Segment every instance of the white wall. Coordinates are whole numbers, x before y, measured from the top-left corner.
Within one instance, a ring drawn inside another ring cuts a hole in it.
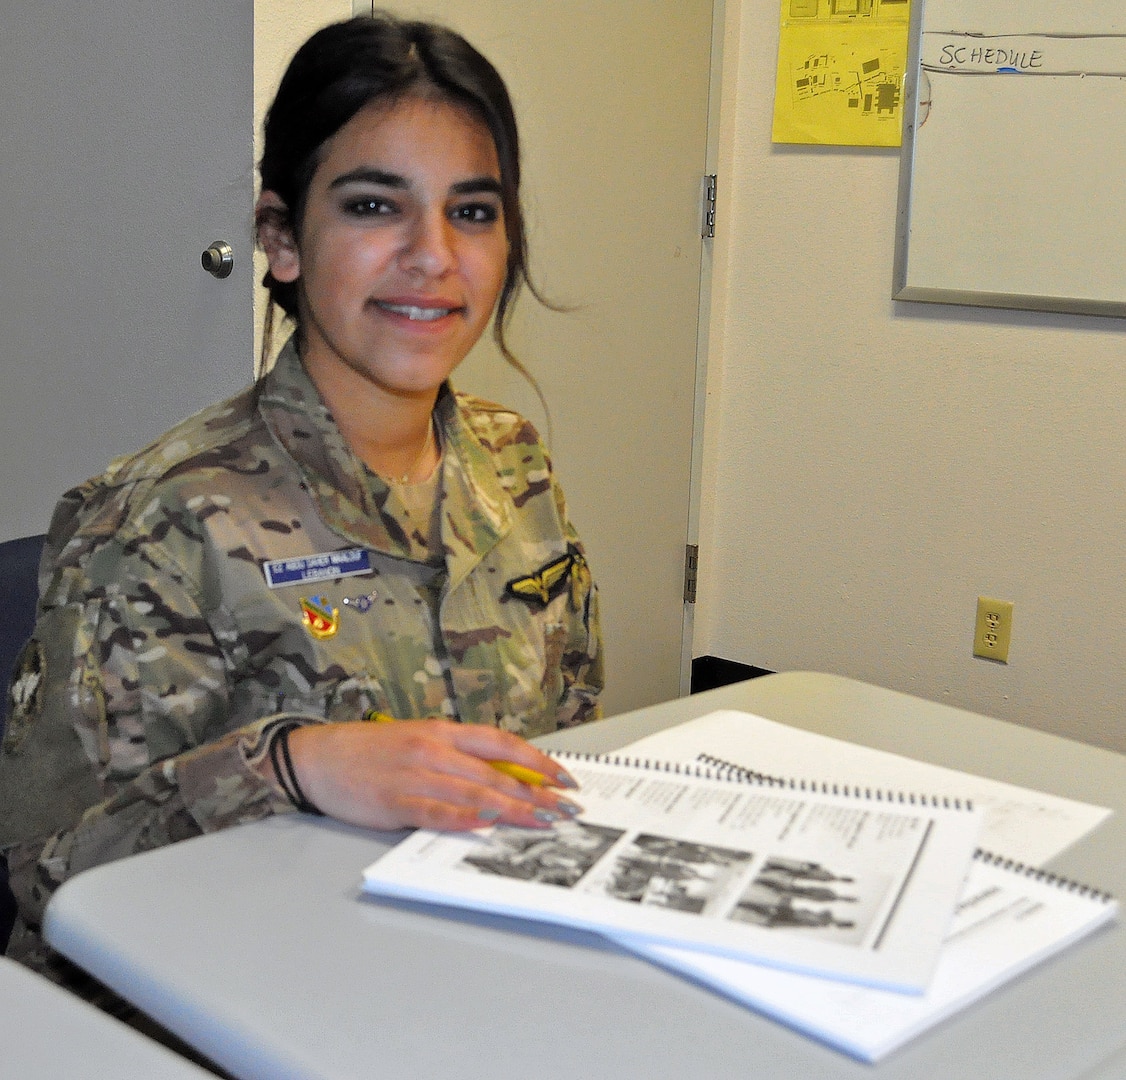
[[[728,0],[719,210],[702,509],[701,592],[693,650],[772,669],[813,669],[835,672],[1126,751],[1126,321],[891,301],[898,151],[771,146],[770,137],[779,12],[776,0]],[[995,596],[1015,602],[1011,660],[1006,666],[971,657],[977,595]]]

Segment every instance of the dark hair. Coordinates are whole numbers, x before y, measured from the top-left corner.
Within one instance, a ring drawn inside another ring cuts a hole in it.
[[[262,189],[275,192],[289,211],[284,224],[298,236],[308,190],[325,142],[365,107],[374,103],[392,105],[413,95],[463,106],[484,123],[492,136],[499,163],[508,254],[506,274],[499,298],[493,328],[494,337],[504,357],[523,370],[505,343],[504,328],[519,289],[526,284],[538,296],[528,277],[525,228],[519,196],[520,158],[516,119],[504,81],[490,62],[460,35],[438,24],[403,20],[382,11],[331,25],[315,33],[295,54],[282,79],[264,124],[264,151],[259,166]],[[263,281],[270,294],[264,354],[270,347],[273,303],[294,319],[298,318],[297,283],[277,282],[268,271]]]

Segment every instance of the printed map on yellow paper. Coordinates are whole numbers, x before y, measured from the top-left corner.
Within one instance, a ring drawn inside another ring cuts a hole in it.
[[[908,42],[909,0],[781,0],[780,38],[773,129],[774,142],[883,146],[900,146],[903,88]]]

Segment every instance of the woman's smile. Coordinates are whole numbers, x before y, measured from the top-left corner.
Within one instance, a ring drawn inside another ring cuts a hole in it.
[[[385,301],[375,301],[376,306],[388,313],[404,317],[409,321],[433,322],[461,309],[444,306],[426,306]]]

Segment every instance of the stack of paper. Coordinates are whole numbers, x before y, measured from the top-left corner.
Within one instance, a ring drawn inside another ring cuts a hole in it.
[[[842,784],[901,784],[938,793],[969,796],[986,811],[981,837],[982,847],[971,864],[931,982],[921,996],[885,991],[702,954],[688,949],[647,945],[625,935],[619,941],[657,963],[688,976],[864,1061],[874,1062],[949,1016],[1114,918],[1118,905],[1110,896],[1037,870],[1037,866],[1083,836],[1108,816],[1109,810],[924,763],[782,725],[745,713],[717,712],[635,743],[626,752],[678,761],[723,760],[764,776],[766,784],[782,785],[787,774],[833,776]]]
[[[672,772],[624,760],[560,756],[580,785],[584,815],[545,831],[498,827],[467,833],[415,832],[366,870],[364,887],[372,892],[567,924],[628,938],[642,945],[672,945],[917,994],[929,984],[979,831],[982,815],[960,799],[903,799],[885,792],[861,796],[771,789],[744,780],[711,778],[692,767]]]
[[[602,932],[655,963],[681,973],[862,1059],[874,1061],[924,1029],[1114,917],[1117,907],[1111,898],[1042,873],[1035,866],[1095,826],[1108,811],[819,736],[742,713],[723,711],[653,735],[610,757],[557,754],[580,783],[583,814],[544,831],[494,827],[467,833],[415,832],[365,871],[364,888],[374,893],[566,924]]]

